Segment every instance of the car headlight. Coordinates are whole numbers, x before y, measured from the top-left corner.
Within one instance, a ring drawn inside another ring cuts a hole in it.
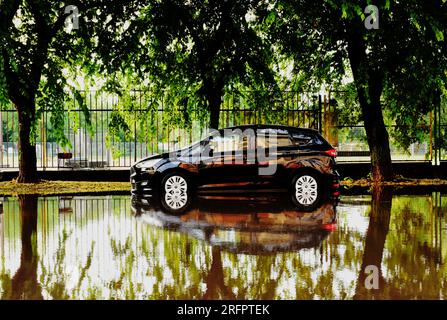
[[[149,160],[143,161],[136,164],[135,166],[140,169],[147,169],[151,168],[162,159],[151,159]]]

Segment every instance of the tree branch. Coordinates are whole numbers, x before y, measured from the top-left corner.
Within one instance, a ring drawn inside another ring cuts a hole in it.
[[[0,48],[2,56],[3,68],[6,81],[7,91],[9,96],[15,105],[21,99],[21,95],[19,90],[19,86],[20,80],[19,75],[11,68],[11,64],[10,57],[8,50],[8,46],[10,43],[10,29],[12,25],[14,17],[19,8],[21,0],[16,0],[12,1],[3,1],[0,6]]]
[[[0,29],[2,32],[7,30],[7,27],[11,25],[13,17],[14,17],[20,5],[20,0],[16,0],[12,1],[3,1],[0,5]]]
[[[1,53],[3,57],[3,68],[5,75],[8,95],[11,100],[16,106],[20,104],[19,102],[23,97],[19,89],[20,85],[20,79],[16,72],[11,68],[10,63],[10,59],[9,54],[6,48],[3,48]]]
[[[29,4],[31,12],[33,15],[35,19],[36,25],[36,30],[39,37],[40,38],[42,38],[46,36],[49,27],[45,18],[42,12],[45,8],[42,8],[42,2],[39,2],[35,0],[26,0]]]

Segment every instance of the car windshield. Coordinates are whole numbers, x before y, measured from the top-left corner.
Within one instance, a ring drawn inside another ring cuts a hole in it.
[[[202,146],[203,139],[202,141],[198,141],[193,143],[189,146],[185,148],[178,151],[178,156],[181,157],[194,157],[201,154],[199,153],[201,152],[203,145]]]

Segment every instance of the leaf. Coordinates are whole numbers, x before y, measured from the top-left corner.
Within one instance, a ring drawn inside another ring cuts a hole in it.
[[[435,31],[434,29],[437,41],[441,42],[444,41],[444,35],[443,31],[442,31],[438,29],[436,29]]]
[[[276,11],[273,11],[269,13],[266,18],[265,21],[267,24],[271,24],[275,21],[277,16]]]
[[[345,19],[348,17],[348,5],[345,3],[343,3],[342,6],[342,18]]]

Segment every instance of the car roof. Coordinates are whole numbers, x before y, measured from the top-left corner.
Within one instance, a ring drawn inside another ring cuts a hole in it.
[[[314,129],[291,126],[283,125],[277,125],[257,124],[244,124],[246,125],[241,125],[223,128],[222,128],[218,131],[226,129],[246,129],[250,128],[257,129],[279,129],[296,130],[305,131],[311,133],[318,134],[318,131]]]

